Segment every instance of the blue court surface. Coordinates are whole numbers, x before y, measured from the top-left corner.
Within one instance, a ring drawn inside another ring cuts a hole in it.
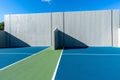
[[[106,47],[87,47],[89,48],[75,49],[64,49],[59,65],[56,75],[55,80],[120,80],[120,48]]]
[[[3,67],[9,66],[9,65],[14,63],[25,58],[34,54],[48,47],[24,47],[22,48],[4,48],[0,49],[0,69],[5,68]]]

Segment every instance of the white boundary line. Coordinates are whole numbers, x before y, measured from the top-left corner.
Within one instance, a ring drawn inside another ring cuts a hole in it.
[[[36,53],[34,53],[34,54],[27,57],[16,62],[7,66],[2,68],[1,70],[0,68],[0,71],[5,69],[16,64],[25,60],[36,55],[37,55],[42,52],[46,50],[47,49],[49,48],[46,48]]]
[[[12,54],[21,55],[21,54],[24,55],[22,54],[28,55],[35,54],[33,53],[0,53],[0,55],[5,55],[3,54],[8,55],[14,55]]]
[[[75,56],[79,55],[84,56],[120,56],[120,54],[86,54],[82,53],[84,54],[76,53],[70,53],[66,54],[62,54],[64,55],[68,56],[66,55],[70,56],[68,55],[73,56],[75,55]]]
[[[57,74],[58,67],[60,63],[61,58],[63,53],[63,49],[61,52],[61,54],[58,61],[53,75],[52,80],[55,80],[56,72]]]

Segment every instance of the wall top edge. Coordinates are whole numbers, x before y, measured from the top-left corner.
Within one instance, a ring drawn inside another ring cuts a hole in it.
[[[72,12],[92,12],[96,11],[94,12],[99,11],[120,11],[119,9],[115,9],[111,10],[91,10],[79,11],[65,11],[61,12],[63,11],[59,12],[46,12],[34,13],[28,13],[16,14],[6,14],[3,16],[16,15],[34,15],[45,14],[49,14],[54,13],[52,14],[57,13],[62,13],[65,12],[65,13],[69,12],[67,13]]]

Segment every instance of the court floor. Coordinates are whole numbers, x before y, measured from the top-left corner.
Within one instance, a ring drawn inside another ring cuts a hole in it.
[[[87,47],[89,48],[75,49],[64,49],[62,55],[57,71],[56,75],[55,80],[120,80],[120,48],[106,47]]]
[[[41,51],[46,48],[48,47],[24,47],[22,48],[4,48],[0,49],[0,69],[4,69],[6,67],[11,65],[12,64],[17,62],[30,56],[36,53]]]
[[[31,56],[21,60],[14,64],[3,69],[3,67],[1,71],[0,69],[0,80],[55,80],[53,79],[57,63],[58,63],[58,60],[61,54],[61,50],[53,50],[49,47],[50,48],[47,48],[39,52],[32,55]],[[32,48],[31,51],[33,51]]]

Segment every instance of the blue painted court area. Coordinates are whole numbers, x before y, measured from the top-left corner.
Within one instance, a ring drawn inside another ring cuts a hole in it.
[[[45,49],[46,48],[48,47],[24,47],[22,48],[4,48],[0,49],[0,69],[1,69],[5,67],[18,61],[23,59],[36,53],[40,51]]]
[[[64,50],[62,55],[61,59],[56,75],[55,80],[120,80],[120,48],[106,47],[88,47],[90,48],[74,49],[68,49]]]

